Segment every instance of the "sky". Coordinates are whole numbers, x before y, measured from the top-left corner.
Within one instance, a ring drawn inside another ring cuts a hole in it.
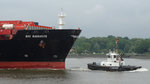
[[[149,6],[150,0],[0,0],[0,20],[17,20],[30,21],[34,21],[39,22],[40,25],[50,26],[55,27],[53,26],[58,27],[58,12],[59,14],[61,8],[63,8],[64,12],[66,13],[66,17],[64,18],[65,24],[64,29],[76,29],[79,27],[81,28],[82,32],[80,36],[91,37],[106,37],[109,35],[124,37],[135,38],[150,38],[150,4]]]

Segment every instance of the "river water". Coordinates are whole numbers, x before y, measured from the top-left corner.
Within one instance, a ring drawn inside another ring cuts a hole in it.
[[[99,71],[94,71],[87,69],[87,63],[92,63],[93,61],[98,62],[99,62],[106,59],[102,58],[96,58],[89,57],[85,58],[67,58],[66,61],[66,70],[50,70],[46,69],[32,70],[0,70],[0,84],[150,84],[150,59],[131,59],[127,58],[125,59],[126,63],[126,64],[139,65],[143,67],[144,68],[134,71],[117,72]]]

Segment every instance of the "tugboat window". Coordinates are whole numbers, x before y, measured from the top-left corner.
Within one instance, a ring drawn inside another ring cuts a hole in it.
[[[110,55],[108,55],[108,58],[110,58]]]
[[[114,55],[114,58],[116,58],[116,55]]]

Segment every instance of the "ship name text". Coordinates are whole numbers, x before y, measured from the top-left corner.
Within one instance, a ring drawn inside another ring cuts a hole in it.
[[[47,38],[47,35],[25,35],[25,38]]]

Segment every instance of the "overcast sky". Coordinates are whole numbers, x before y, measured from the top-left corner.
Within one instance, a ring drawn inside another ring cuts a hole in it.
[[[83,30],[81,36],[92,37],[97,37],[97,36],[101,37],[105,37],[109,35],[119,36],[124,37],[126,36],[132,38],[150,38],[150,0],[0,0],[0,20],[17,20],[32,21],[36,21],[40,23],[40,25],[51,26],[59,27],[58,26],[58,12],[59,14],[61,8],[63,8],[67,16],[64,20],[66,24],[64,25],[65,29],[72,29],[80,27]]]

